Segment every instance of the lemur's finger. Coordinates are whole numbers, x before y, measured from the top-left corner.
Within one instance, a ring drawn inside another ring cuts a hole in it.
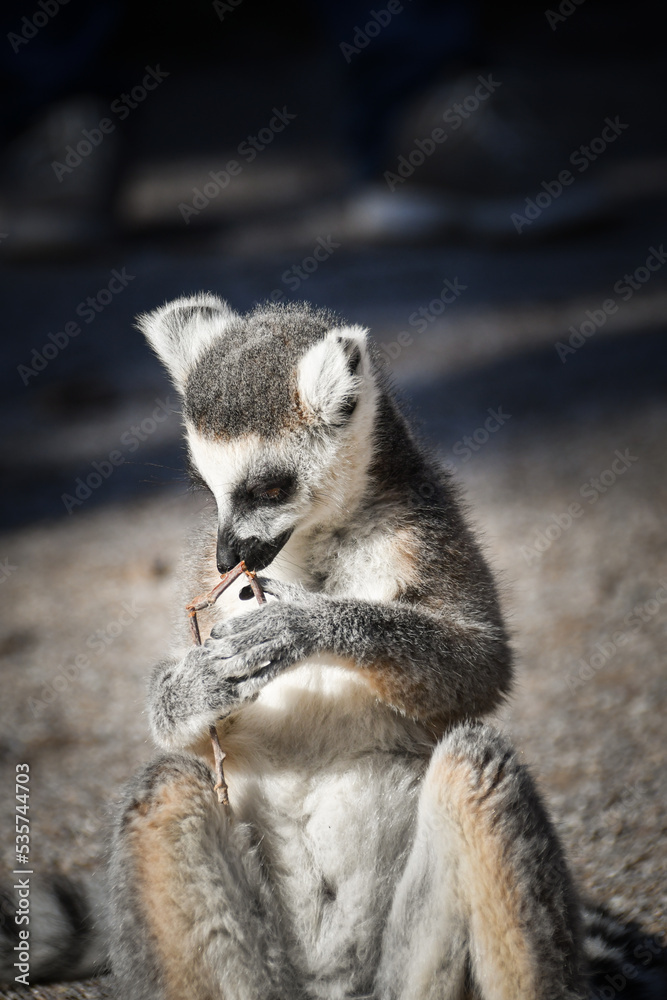
[[[227,639],[240,642],[246,640],[257,633],[258,623],[254,610],[247,615],[237,617],[218,624],[214,625],[204,646],[208,644],[210,640],[223,640]]]

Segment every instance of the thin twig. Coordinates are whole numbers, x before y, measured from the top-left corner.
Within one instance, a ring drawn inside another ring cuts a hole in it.
[[[197,645],[201,645],[201,637],[196,612],[193,608],[189,612],[189,623],[194,640]]]
[[[244,572],[248,574],[244,561],[242,561],[231,570],[221,576],[221,580],[216,585],[208,594],[201,596],[188,604],[186,610],[196,612],[212,606],[223,592]]]
[[[223,763],[226,755],[222,749],[219,738],[216,725],[212,723],[209,728],[210,735],[212,743],[215,766],[215,771],[217,780],[214,789],[217,792],[218,800],[222,805],[229,805],[228,792],[228,787],[224,778]]]
[[[266,598],[262,589],[256,578],[255,574],[246,570],[246,574],[249,580],[249,584],[256,599],[260,605],[265,604],[266,602]]]
[[[185,607],[188,612],[190,626],[194,641],[198,646],[202,643],[197,616],[197,612],[206,608],[213,606],[222,593],[243,573],[247,576],[249,584],[256,599],[260,605],[266,603],[266,599],[254,572],[247,569],[243,559],[237,566],[222,576],[220,582],[207,594],[197,598]],[[224,777],[223,762],[226,756],[220,744],[216,724],[212,723],[209,728],[212,744],[215,767],[216,781],[214,789],[217,793],[218,801],[224,805],[229,805],[228,788]]]

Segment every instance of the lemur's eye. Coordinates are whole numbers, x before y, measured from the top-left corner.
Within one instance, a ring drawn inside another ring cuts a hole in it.
[[[291,489],[292,483],[286,480],[284,481],[273,481],[260,484],[248,489],[253,500],[268,502],[276,502],[287,498]]]
[[[262,499],[274,500],[279,498],[283,492],[281,488],[277,486],[271,487],[264,490],[259,494],[259,498]]]

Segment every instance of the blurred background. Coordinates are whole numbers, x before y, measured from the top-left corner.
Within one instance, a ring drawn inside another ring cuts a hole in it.
[[[181,294],[211,289],[242,312],[259,300],[308,300],[369,326],[423,431],[458,479],[502,585],[520,666],[515,700],[500,716],[539,775],[585,891],[664,933],[667,785],[661,718],[667,705],[664,657],[667,610],[666,481],[667,134],[664,36],[658,2],[481,3],[425,0],[275,4],[253,0],[165,2],[10,0],[3,6],[0,54],[0,293],[2,298],[0,458],[5,472],[0,543],[3,773],[10,788],[17,760],[32,763],[35,864],[54,857],[63,868],[98,867],[108,801],[151,749],[143,714],[144,680],[167,646],[178,551],[199,502],[185,483],[178,399],[132,324],[136,314]]]

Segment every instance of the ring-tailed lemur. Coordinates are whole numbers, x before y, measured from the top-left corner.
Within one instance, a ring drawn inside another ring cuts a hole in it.
[[[185,617],[177,651],[154,671],[149,698],[152,731],[164,751],[132,781],[116,825],[110,875],[113,968],[122,1000],[338,1000],[367,997],[376,1000],[559,1000],[590,997],[587,952],[608,968],[632,959],[622,930],[592,917],[592,952],[559,843],[531,780],[508,741],[479,720],[509,693],[512,661],[492,578],[464,520],[452,485],[409,430],[364,330],[305,306],[265,306],[242,318],[213,295],[177,300],[140,319],[140,325],[182,394],[187,438],[194,472],[212,492],[216,508],[191,551],[183,604],[243,559],[272,597],[261,609],[246,601],[243,583],[229,589],[209,614],[210,636],[201,647],[192,646]],[[231,807],[222,807],[214,796],[208,732],[214,722],[223,747]],[[647,980],[637,974],[629,985],[643,990]],[[617,997],[662,996],[628,992]]]

